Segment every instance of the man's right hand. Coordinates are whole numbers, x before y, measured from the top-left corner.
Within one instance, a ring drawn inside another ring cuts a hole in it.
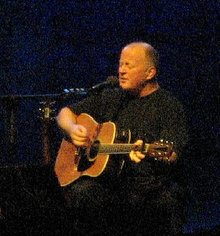
[[[73,124],[70,130],[69,131],[69,136],[71,137],[72,141],[76,146],[81,146],[79,147],[86,146],[87,146],[89,142],[89,139],[87,130],[84,126],[77,124]]]
[[[57,121],[59,126],[69,135],[72,140],[73,143],[77,146],[88,146],[89,142],[89,138],[87,129],[83,126],[76,123],[77,117],[77,116],[70,108],[66,107],[65,107],[61,109],[57,117]]]

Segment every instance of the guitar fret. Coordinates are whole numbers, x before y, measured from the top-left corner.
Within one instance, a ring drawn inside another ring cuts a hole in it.
[[[123,144],[101,144],[99,148],[99,153],[106,153],[110,154],[119,153],[127,153],[131,151],[132,149],[132,145],[130,144],[125,144],[127,145]]]
[[[117,144],[101,144],[99,147],[99,153],[108,154],[126,154],[130,152],[131,150],[136,149],[138,148],[135,145],[131,144],[119,144],[115,143]],[[145,152],[147,152],[148,146],[149,145],[145,145],[144,153]],[[142,150],[139,147],[140,151]]]

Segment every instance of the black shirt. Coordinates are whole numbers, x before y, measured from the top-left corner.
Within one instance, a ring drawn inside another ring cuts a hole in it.
[[[183,158],[183,152],[188,140],[188,132],[187,130],[185,113],[182,104],[166,90],[161,88],[149,95],[144,97],[137,97],[119,89],[107,89],[98,94],[94,94],[90,96],[78,103],[73,105],[73,109],[76,114],[87,113],[93,117],[98,122],[113,121],[116,125],[119,135],[121,131],[131,130],[132,142],[138,139],[143,139],[148,143],[162,139],[170,142],[174,142],[174,149],[177,153],[179,158]],[[150,158],[146,158],[138,164],[131,162],[129,158],[125,158],[126,164],[122,173],[123,174],[129,177],[147,177],[148,181],[152,182],[165,181],[171,178],[172,176],[173,169],[166,164],[163,163]]]

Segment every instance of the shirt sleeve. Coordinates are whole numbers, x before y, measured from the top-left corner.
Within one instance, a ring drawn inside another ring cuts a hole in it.
[[[95,120],[99,121],[101,118],[103,112],[102,109],[102,100],[100,95],[96,94],[89,96],[77,103],[67,106],[77,115],[78,115],[82,113],[86,113],[93,117]]]
[[[86,113],[93,117],[97,122],[102,123],[107,121],[114,120],[114,118],[117,113],[120,106],[121,101],[122,93],[120,89],[106,89],[101,92],[96,94],[91,95],[79,102],[68,107],[75,112],[74,113],[78,115],[82,113]]]
[[[162,112],[163,113],[164,113],[163,117],[161,114],[161,124],[162,124],[160,136],[163,139],[174,143],[173,150],[177,153],[178,157],[182,156],[183,152],[185,152],[185,148],[187,148],[187,145],[189,138],[187,119],[186,112],[183,106],[178,100],[174,99],[174,100],[170,102],[167,106],[163,107]]]

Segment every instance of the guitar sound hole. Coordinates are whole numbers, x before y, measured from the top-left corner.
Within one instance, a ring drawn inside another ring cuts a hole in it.
[[[89,156],[89,158],[90,160],[95,159],[95,158],[97,155],[99,151],[99,149],[100,141],[98,140],[96,140],[92,145],[90,149]]]
[[[78,171],[84,171],[90,167],[93,163],[94,162],[89,161],[88,153],[87,148],[79,148],[79,160],[78,167]]]

